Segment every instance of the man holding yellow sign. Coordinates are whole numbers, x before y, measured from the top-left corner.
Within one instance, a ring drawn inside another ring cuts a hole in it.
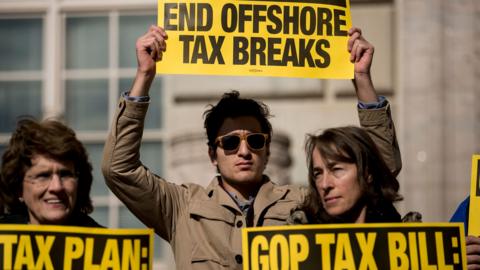
[[[257,100],[240,98],[238,92],[226,93],[218,103],[205,112],[205,125],[207,133],[210,159],[219,173],[207,188],[194,184],[175,185],[152,173],[140,163],[139,152],[145,114],[148,107],[148,92],[156,72],[156,62],[165,57],[167,33],[161,27],[151,26],[148,32],[137,40],[138,71],[131,91],[120,99],[114,122],[105,146],[102,168],[108,186],[146,226],[155,228],[156,233],[171,244],[175,256],[177,269],[241,269],[243,265],[241,228],[277,225],[285,225],[292,209],[296,208],[305,201],[305,191],[295,186],[277,186],[263,173],[268,160],[272,129],[268,120],[269,114],[268,107]],[[370,77],[370,70],[374,49],[362,36],[360,29],[353,28],[347,33],[350,37],[343,50],[350,52],[350,60],[354,63],[356,91],[361,105],[360,118],[364,127],[379,147],[392,172],[399,172],[401,165],[399,151],[387,101],[378,99]]]
[[[286,76],[320,78],[353,78],[359,102],[361,123],[381,150],[392,172],[397,173],[401,167],[400,155],[387,100],[377,97],[370,75],[370,70],[374,49],[363,37],[360,29],[351,27],[349,0],[338,1],[323,0],[319,1],[280,1],[269,3],[265,1],[217,1],[159,2],[159,27],[152,26],[146,34],[137,40],[138,69],[133,87],[120,101],[112,129],[104,150],[103,172],[108,186],[139,219],[172,245],[176,260],[177,269],[241,269],[242,265],[241,228],[286,224],[290,212],[305,201],[306,191],[294,186],[277,186],[263,173],[269,157],[272,132],[268,107],[261,102],[242,98],[235,91],[224,94],[220,101],[204,113],[210,160],[218,173],[207,188],[193,184],[175,185],[151,173],[139,160],[139,150],[150,86],[156,73],[191,74]],[[164,56],[168,31],[169,54]]]

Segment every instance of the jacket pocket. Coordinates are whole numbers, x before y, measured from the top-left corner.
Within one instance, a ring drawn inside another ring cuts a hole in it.
[[[195,200],[190,203],[189,207],[190,217],[193,218],[203,218],[209,220],[223,221],[229,224],[233,225],[235,220],[235,214],[225,208],[217,203],[213,203],[208,201]]]
[[[233,257],[232,252],[232,248],[230,242],[234,228],[235,214],[222,206],[208,201],[196,200],[191,202],[189,206],[190,218],[190,232],[192,244],[192,249],[191,262],[196,265],[204,264],[212,267],[204,269],[215,269],[224,267],[228,268],[229,264],[228,258]]]
[[[279,200],[273,205],[266,209],[263,215],[263,226],[283,225],[287,225],[287,220],[291,214],[293,208],[294,210],[298,203],[293,200]]]
[[[226,267],[228,268],[229,264],[227,259],[225,258],[227,257],[221,257],[210,252],[202,246],[197,244],[195,244],[193,248],[192,253],[191,261],[192,265],[196,265],[203,264],[205,265],[205,269],[212,269]],[[194,268],[197,269],[197,267]]]

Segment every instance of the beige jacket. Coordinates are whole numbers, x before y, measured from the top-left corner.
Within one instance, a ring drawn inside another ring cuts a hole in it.
[[[112,127],[105,146],[102,169],[108,186],[116,195],[146,226],[154,228],[156,233],[171,244],[175,258],[177,269],[242,269],[241,230],[246,225],[246,217],[229,195],[219,184],[218,179],[214,179],[207,188],[194,184],[179,185],[171,183],[156,175],[143,166],[139,159],[139,152],[142,135],[144,118],[148,107],[148,103],[126,101],[122,98],[119,103]],[[290,185],[278,186],[265,177],[265,182],[261,187],[254,201],[254,226],[285,225],[291,211],[305,200],[305,189]],[[368,129],[387,155],[387,159],[393,170],[400,170],[400,160],[393,126],[388,107],[380,110],[361,111],[360,116],[363,125]]]

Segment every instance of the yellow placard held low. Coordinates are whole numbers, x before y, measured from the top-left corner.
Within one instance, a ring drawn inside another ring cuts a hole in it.
[[[480,236],[480,174],[479,170],[480,160],[480,155],[473,155],[472,158],[471,182],[471,186],[469,208],[468,231],[468,235]]]
[[[152,270],[153,246],[153,229],[114,229],[65,226],[37,225],[16,225],[0,225],[0,269],[89,269],[96,270],[107,269],[130,270]]]
[[[158,25],[164,28],[168,33],[167,51],[157,66],[157,73],[168,74],[184,74],[272,76],[291,77],[353,79],[353,65],[349,60],[349,53],[347,49],[348,31],[351,26],[350,4],[349,0],[317,0],[283,1],[250,0],[236,1],[214,0],[182,0],[176,1],[158,0]]]
[[[258,227],[242,229],[242,244],[243,270],[258,270],[281,269],[299,270],[304,269],[392,269],[396,270],[405,269],[442,269],[457,270],[466,269],[466,249],[463,223],[372,223],[370,224],[340,224]]]

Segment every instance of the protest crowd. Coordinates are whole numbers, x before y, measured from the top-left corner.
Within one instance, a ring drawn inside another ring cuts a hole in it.
[[[302,185],[279,185],[265,173],[274,130],[269,119],[273,116],[268,105],[259,100],[245,97],[237,90],[228,90],[204,111],[203,116],[209,159],[217,174],[206,187],[192,183],[177,184],[154,173],[142,163],[140,152],[147,111],[151,103],[150,89],[157,73],[157,65],[169,52],[169,30],[177,29],[172,23],[165,28],[151,25],[136,41],[137,72],[131,88],[124,91],[119,98],[103,151],[101,166],[105,182],[109,190],[146,226],[171,245],[177,269],[243,269],[246,258],[242,229],[273,226],[327,225],[335,232],[335,225],[362,224],[422,222],[421,214],[412,209],[402,214],[396,207],[396,202],[403,200],[401,185],[397,178],[403,167],[389,100],[377,94],[370,71],[374,56],[374,47],[364,36],[361,29],[353,27],[343,32],[330,25],[327,29],[333,36],[335,31],[348,38],[346,46],[353,68],[353,84],[358,102],[357,109],[360,126],[334,126],[314,134],[306,134],[305,151],[305,169],[309,173]],[[93,179],[91,162],[88,153],[72,129],[60,121],[50,119],[39,121],[27,116],[19,120],[2,157],[0,176],[0,225],[15,224],[73,226],[95,228],[105,228],[88,215],[94,210],[90,194]],[[467,234],[469,201],[467,197],[451,220],[465,223],[465,252],[467,269],[480,269],[480,236]],[[301,248],[292,251],[291,245],[289,253],[270,255],[291,266],[283,269],[295,269],[293,262],[307,259]],[[319,15],[317,28],[322,29],[331,21],[320,20],[322,15],[339,22],[339,15],[307,8],[296,12],[297,16],[312,14]],[[253,18],[237,12],[245,12],[245,6],[240,10],[226,5],[225,12],[239,16],[238,27],[244,27],[245,21],[259,22],[266,19],[258,14]],[[278,264],[276,259],[265,259],[266,252],[250,259],[266,268]],[[357,235],[358,244],[351,246],[366,252],[373,239],[371,235],[364,239]],[[330,256],[327,251],[333,240],[318,237],[316,241],[326,258]],[[355,263],[348,258],[338,259],[322,259],[322,265]],[[257,249],[266,251],[272,240],[257,240]],[[268,14],[274,22],[278,20],[274,7],[268,7]],[[360,264],[372,266],[373,262],[362,257]],[[449,258],[442,261],[446,266],[451,262]],[[336,245],[343,241],[339,233]],[[418,242],[422,243],[422,235],[418,233]],[[314,31],[315,27],[301,31]],[[403,262],[399,254],[399,266]]]

